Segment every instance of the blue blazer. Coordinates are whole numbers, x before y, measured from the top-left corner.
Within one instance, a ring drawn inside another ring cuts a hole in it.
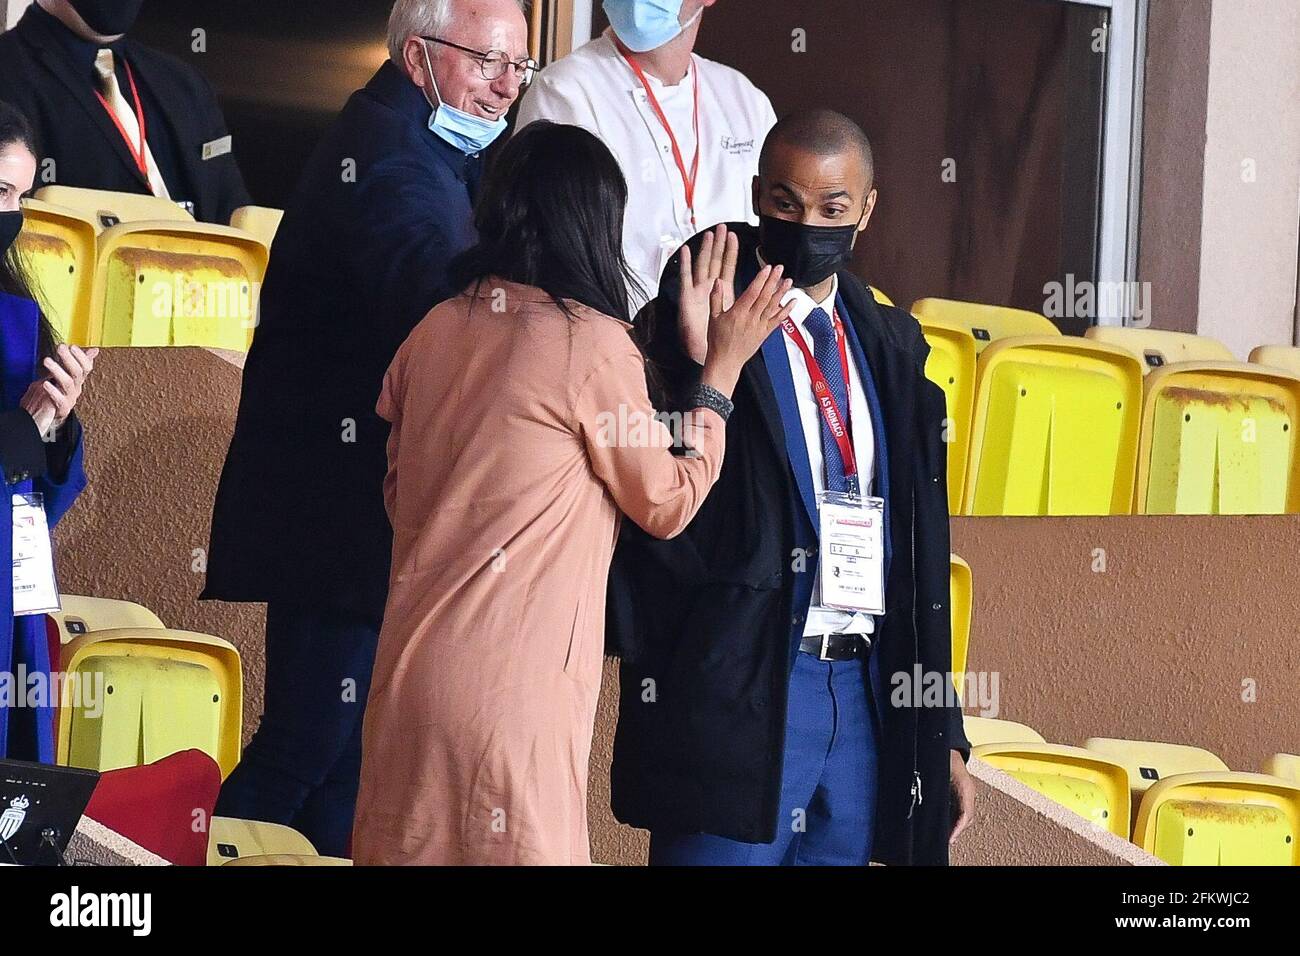
[[[430,106],[418,88],[389,62],[351,99],[314,153],[277,234],[261,299],[260,320],[245,366],[237,421],[214,506],[204,599],[338,606],[380,618],[384,609],[391,557],[391,530],[382,495],[389,425],[374,412],[386,370],[411,329],[438,303],[461,290],[449,287],[448,264],[476,241],[472,209],[482,161],[459,152],[429,131]]]
[[[34,708],[25,707],[31,674],[45,673],[47,690],[52,690],[49,677],[51,670],[45,615],[13,616],[12,585],[12,522],[4,522],[0,535],[0,568],[4,572],[0,587],[0,621],[10,622],[0,625],[0,756],[51,763],[54,759],[53,712],[48,695]],[[0,292],[0,399],[4,413],[19,409],[21,397],[38,375],[38,337],[40,313],[34,302]],[[8,494],[42,493],[48,522],[52,528],[67,511],[86,483],[82,462],[81,427],[71,418],[61,441],[47,446],[47,456],[56,473],[36,473],[13,482],[12,462],[0,461]],[[16,685],[20,666],[28,676],[27,687]],[[25,423],[21,416],[5,421],[6,428]],[[24,706],[14,706],[20,699]]]

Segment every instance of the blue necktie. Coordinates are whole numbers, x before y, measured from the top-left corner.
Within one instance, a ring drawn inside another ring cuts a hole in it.
[[[826,380],[847,429],[849,412],[848,394],[832,319],[822,308],[815,308],[803,322],[812,336],[814,344],[814,358]],[[857,491],[856,487],[851,489],[845,475],[844,462],[837,441],[820,409],[818,415],[820,420],[825,469],[825,486],[828,491],[840,492]]]

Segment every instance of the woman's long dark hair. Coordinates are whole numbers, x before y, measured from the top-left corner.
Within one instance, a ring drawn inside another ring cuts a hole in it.
[[[544,290],[568,313],[565,299],[629,322],[629,286],[641,292],[624,259],[622,247],[627,188],[623,174],[609,149],[594,135],[579,127],[537,121],[522,129],[505,145],[485,179],[474,213],[479,242],[450,263],[451,286],[460,290],[493,276]]]
[[[37,140],[34,130],[24,115],[14,107],[0,100],[0,152],[14,145],[25,147],[34,157],[39,155]],[[15,242],[6,255],[0,255],[0,292],[31,300],[40,304],[25,270]],[[38,333],[38,365],[37,374],[41,374],[39,363],[44,358],[53,356],[60,339],[41,308]]]

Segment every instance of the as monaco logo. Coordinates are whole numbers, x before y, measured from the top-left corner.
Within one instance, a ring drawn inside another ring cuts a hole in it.
[[[25,795],[21,795],[12,799],[10,806],[0,814],[0,842],[7,841],[15,835],[25,820],[27,809],[30,805],[29,801]]]

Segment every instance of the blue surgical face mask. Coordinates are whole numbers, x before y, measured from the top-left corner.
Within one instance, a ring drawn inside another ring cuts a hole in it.
[[[476,154],[487,148],[506,130],[508,125],[504,115],[493,121],[456,109],[443,101],[434,76],[426,42],[421,41],[431,83],[438,103],[434,108],[428,123],[429,130],[460,151],[468,155]]]
[[[674,39],[701,17],[703,8],[685,25],[678,22],[684,0],[604,0],[603,6],[612,27],[619,40],[631,51],[641,53],[656,49]]]

